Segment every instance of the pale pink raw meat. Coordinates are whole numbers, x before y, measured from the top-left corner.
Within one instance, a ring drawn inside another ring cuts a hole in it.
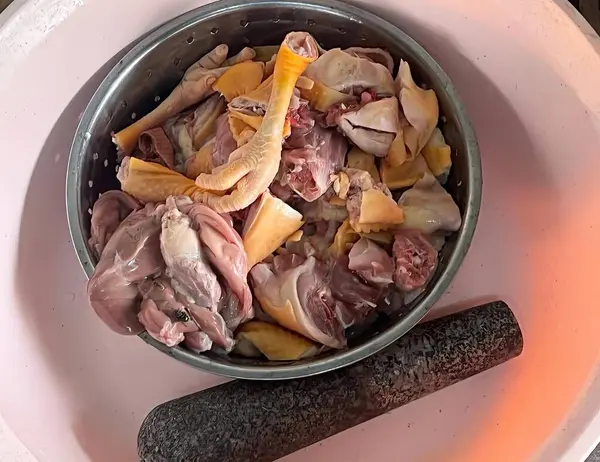
[[[184,343],[188,349],[196,353],[201,353],[207,351],[211,349],[213,343],[209,336],[205,333],[200,331],[185,333],[185,339]]]
[[[106,246],[92,276],[86,285],[89,303],[101,319],[115,332],[126,335],[141,333],[143,329],[137,318],[140,299],[136,283],[158,274],[164,270],[165,263],[161,254],[159,242],[161,217],[164,212],[164,205],[156,207],[148,203],[145,208],[132,213],[119,225]]]
[[[395,268],[393,259],[389,256],[387,252],[370,239],[362,238],[352,246],[348,255],[349,259],[349,269],[357,273],[366,281],[373,285],[386,287],[393,282],[393,276]]]
[[[210,265],[206,252],[201,243],[197,233],[192,227],[191,219],[177,207],[175,198],[169,197],[167,201],[167,210],[162,219],[162,230],[160,238],[160,248],[167,267],[166,273],[171,279],[171,283],[174,289],[189,301],[216,311],[217,305],[221,296],[222,291],[216,275]]]
[[[390,96],[394,94],[394,83],[392,75],[386,66],[371,61],[371,60],[352,55],[337,48],[326,52],[306,68],[304,75],[342,93],[358,94],[367,89],[372,89],[380,96]]]
[[[310,111],[310,108],[307,101],[298,97],[297,96],[292,98],[290,107],[288,111],[288,118],[291,128],[310,129],[315,125],[315,120]],[[294,94],[299,90],[295,89]],[[293,132],[290,136],[293,136]]]
[[[346,112],[337,119],[337,124],[344,134],[357,146],[364,151],[378,157],[384,157],[386,156],[398,130],[399,124],[399,112],[398,101],[395,97],[392,97],[370,102],[366,104],[356,111],[350,112]]]
[[[95,254],[96,258],[100,258],[101,254],[112,235],[124,219],[132,212],[141,208],[140,203],[130,195],[120,190],[114,190],[103,193],[94,204],[91,219],[89,244]]]
[[[274,258],[272,263],[260,263],[250,271],[256,292],[260,291],[263,299],[268,299],[271,305],[283,307],[288,300],[292,305],[297,322],[301,325],[305,335],[316,341],[333,348],[342,348],[346,343],[342,327],[335,316],[335,310],[336,302],[332,296],[326,280],[327,267],[313,257],[304,258],[293,254],[288,255],[279,255]]]
[[[252,307],[252,295],[247,282],[248,266],[247,255],[241,238],[228,221],[208,207],[202,204],[193,204],[182,208],[192,220],[197,231],[205,253],[211,264],[223,277],[240,303],[237,319],[230,319],[231,324],[236,324],[252,318],[253,314]]]
[[[346,168],[345,172],[348,176],[349,182],[349,186],[346,203],[346,206],[350,220],[353,221],[359,219],[362,201],[362,192],[372,189],[381,191],[387,196],[391,198],[393,197],[387,186],[381,183],[376,183],[371,175],[367,171],[353,168]]]
[[[139,289],[144,299],[142,303],[142,310],[139,315],[139,319],[151,336],[168,346],[173,346],[181,342],[186,338],[193,346],[193,351],[199,351],[208,345],[208,350],[210,346],[204,336],[194,334],[198,332],[204,333],[210,341],[227,350],[231,349],[234,343],[232,334],[220,314],[190,302],[173,290],[168,279],[160,278],[155,280],[142,281],[139,285]]]
[[[141,308],[138,314],[138,320],[144,327],[147,333],[155,339],[169,347],[172,347],[180,343],[184,340],[184,334],[180,328],[180,323],[173,321],[169,316],[159,309],[154,301],[150,299],[146,299],[141,301]]]
[[[424,286],[431,276],[436,266],[438,258],[438,254],[427,238],[422,232],[414,230],[404,230],[396,233],[393,248],[393,252],[396,263],[396,268],[394,276],[394,280],[397,287],[403,291],[411,291]]]
[[[187,309],[193,320],[198,326],[202,332],[206,333],[211,340],[217,345],[221,347],[229,353],[235,344],[231,331],[228,329],[224,320],[220,314],[203,307],[191,303],[187,305]]]
[[[305,200],[311,202],[322,196],[332,184],[332,176],[340,171],[344,164],[346,153],[349,147],[343,136],[334,130],[326,129],[315,123],[311,128],[293,128],[291,136],[286,141],[282,152],[280,185],[287,186]]]
[[[157,279],[140,282],[138,288],[143,298],[138,319],[152,337],[170,347],[177,345],[183,341],[185,333],[199,331],[198,327],[190,318],[185,306],[177,298],[167,279]]]
[[[212,160],[213,168],[226,164],[229,160],[229,157],[232,152],[238,148],[237,143],[233,137],[230,127],[228,118],[228,114],[222,114],[217,120],[217,125],[212,156]]]

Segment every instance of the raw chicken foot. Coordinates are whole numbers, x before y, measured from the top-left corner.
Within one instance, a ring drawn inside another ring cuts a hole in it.
[[[230,155],[230,162],[212,174],[200,174],[195,182],[201,189],[221,191],[233,190],[227,195],[220,197],[208,192],[203,193],[202,201],[206,203],[219,213],[225,213],[242,209],[253,203],[268,187],[275,177],[279,168],[281,157],[283,131],[289,106],[297,80],[304,71],[307,65],[318,57],[318,48],[314,39],[307,32],[292,32],[286,36],[278,53],[273,80],[273,87],[268,107],[261,126],[250,142],[237,149]]]
[[[221,66],[230,66],[238,62],[255,57],[253,52],[248,54],[247,48],[226,62],[228,51],[228,45],[221,44],[189,67],[186,71],[181,81],[171,93],[157,108],[128,127],[113,135],[113,141],[124,155],[130,154],[135,147],[140,134],[147,130],[160,125],[168,119],[185,109],[201,101],[214,92],[213,85],[219,76],[225,73],[230,68]]]

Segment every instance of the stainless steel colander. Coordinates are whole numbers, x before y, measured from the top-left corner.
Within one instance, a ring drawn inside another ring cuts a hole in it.
[[[342,367],[365,358],[393,342],[415,325],[431,308],[447,287],[465,256],[473,235],[479,211],[482,185],[479,151],[473,130],[454,88],[445,73],[429,54],[402,31],[377,16],[344,3],[318,0],[278,1],[252,1],[235,0],[215,2],[180,16],[153,31],[136,45],[119,61],[99,87],[85,111],[74,138],[67,175],[67,206],[70,231],[81,264],[88,277],[92,274],[95,262],[87,242],[89,237],[91,208],[101,193],[119,187],[116,177],[116,151],[109,136],[156,106],[178,82],[189,65],[219,43],[227,43],[233,54],[245,46],[280,44],[286,33],[295,30],[309,30],[324,48],[359,46],[385,48],[393,55],[397,66],[400,58],[408,60],[417,82],[422,82],[436,91],[444,121],[442,131],[453,149],[453,166],[447,188],[461,209],[463,220],[462,228],[449,239],[442,252],[437,270],[426,291],[414,301],[394,314],[382,317],[370,328],[352,340],[347,350],[330,352],[316,358],[286,363],[247,359],[210,353],[198,355],[179,347],[168,348],[143,333],[141,338],[161,351],[197,368],[231,377],[251,379],[286,379],[312,375]]]

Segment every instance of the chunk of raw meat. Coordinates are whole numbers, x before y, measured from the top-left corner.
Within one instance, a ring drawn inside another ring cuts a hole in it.
[[[221,296],[221,288],[216,275],[212,269],[196,232],[191,226],[191,219],[179,210],[173,197],[168,197],[167,203],[168,210],[162,218],[162,232],[160,238],[160,248],[167,267],[167,274],[171,279],[174,290],[186,297],[188,301],[216,311],[217,305]]]
[[[219,346],[227,352],[231,351],[235,344],[231,331],[228,329],[224,319],[219,313],[197,305],[193,303],[187,304],[187,309],[195,323],[197,324],[201,331],[207,334],[214,344]]]
[[[358,94],[367,89],[374,89],[379,96],[390,96],[394,94],[394,84],[392,75],[386,67],[370,60],[354,56],[337,48],[328,51],[308,66],[304,73],[307,77],[340,92]]]
[[[372,176],[367,171],[358,169],[346,168],[344,172],[348,178],[348,185],[346,193],[346,205],[349,217],[351,221],[357,221],[360,215],[362,202],[362,196],[364,192],[371,190],[381,191],[387,198],[392,198],[392,195],[388,188],[382,183],[376,183]]]
[[[281,167],[282,171],[280,183],[284,186],[288,186],[306,201],[311,202],[322,196],[332,184],[331,177],[343,167],[348,146],[344,137],[334,130],[324,128],[316,124],[309,129],[301,128],[292,128],[292,133],[290,137],[284,144],[284,149],[282,153]]]
[[[225,292],[220,301],[218,311],[221,316],[224,320],[227,327],[230,331],[235,331],[240,324],[246,320],[242,318],[243,311],[239,299],[232,291],[230,287],[225,287]],[[252,304],[250,309],[251,317],[254,318],[254,304]]]
[[[373,285],[386,287],[393,283],[394,263],[392,259],[385,250],[369,239],[361,238],[352,247],[348,255],[349,259],[349,269],[357,273],[366,281]]]
[[[252,295],[247,281],[248,269],[248,258],[241,237],[233,228],[231,220],[227,220],[208,207],[202,204],[191,204],[182,208],[191,219],[200,239],[204,252],[211,264],[223,277],[234,295],[239,300],[237,314],[229,313],[228,317],[230,325],[236,325],[253,317],[252,302]]]
[[[381,297],[387,292],[387,288],[368,284],[349,269],[349,258],[345,255],[341,255],[333,261],[329,263],[330,267],[329,284],[334,298],[340,302],[336,306],[336,316],[344,328],[361,323],[377,308],[377,304]]]
[[[425,285],[430,278],[436,266],[438,258],[438,254],[427,238],[422,232],[414,230],[404,230],[396,233],[393,248],[393,253],[396,264],[396,268],[394,276],[394,281],[397,287],[403,291],[411,291],[419,288]]]
[[[186,333],[198,331],[198,326],[193,322],[184,305],[177,300],[175,294],[168,281],[163,279],[141,281],[138,287],[139,291],[143,298],[138,319],[152,337],[169,347],[172,347],[182,342]]]
[[[292,254],[284,256],[277,256],[273,259],[273,263],[260,263],[251,270],[251,274],[254,285],[255,294],[265,312],[275,319],[279,324],[318,342],[333,348],[342,348],[346,342],[342,328],[335,316],[336,303],[326,282],[327,269],[325,265],[312,257],[306,259]]]
[[[217,313],[189,302],[183,297],[175,292],[167,279],[162,278],[151,281],[144,281],[139,284],[139,289],[144,299],[142,303],[142,310],[138,316],[140,321],[151,336],[168,346],[173,346],[185,340],[187,346],[191,345],[191,349],[198,352],[210,349],[213,342],[228,351],[232,348],[234,343],[231,331],[227,327],[221,315]]]
[[[398,100],[394,97],[390,97],[366,104],[356,111],[352,112],[346,112],[339,117],[337,121],[338,126],[349,139],[357,146],[364,151],[378,157],[384,157],[386,156],[398,130],[399,124],[399,117]]]
[[[217,121],[217,125],[213,150],[212,161],[213,168],[215,168],[225,164],[229,161],[229,157],[232,152],[238,148],[237,143],[233,137],[230,127],[227,114],[222,114]]]
[[[367,171],[347,168],[340,176],[347,175],[347,196],[346,205],[352,229],[357,232],[376,232],[396,227],[403,222],[403,211],[395,202],[388,188],[380,183],[375,183],[372,177]]]
[[[142,300],[140,312],[138,314],[138,320],[144,327],[149,335],[155,339],[169,347],[172,347],[180,343],[184,340],[184,336],[179,327],[179,323],[175,322],[163,312],[159,310],[155,302],[150,299]]]
[[[155,162],[174,170],[175,165],[174,150],[169,139],[164,131],[161,127],[156,127],[141,133],[138,142],[139,153],[134,156],[149,162]]]
[[[443,188],[431,173],[424,173],[421,179],[416,182],[413,187],[402,194],[398,203],[404,212],[404,221],[402,228],[420,230],[427,234],[431,234],[439,230],[454,232],[460,228],[462,221],[460,211],[450,194]]]
[[[439,114],[439,107],[437,97],[433,89],[425,90],[416,85],[412,76],[409,64],[405,61],[401,61],[395,83],[397,88],[398,96],[404,117],[402,120],[404,142],[413,159],[422,149],[430,138],[438,122]]]
[[[137,334],[144,330],[137,318],[140,300],[136,283],[158,274],[164,270],[165,263],[161,254],[159,241],[161,216],[164,211],[164,205],[156,207],[148,203],[145,208],[132,213],[119,225],[106,246],[92,276],[86,285],[89,303],[101,319],[115,332],[126,335]]]
[[[308,131],[313,128],[316,122],[314,117],[311,113],[308,101],[299,97],[299,89],[295,88],[294,91],[294,96],[291,101],[287,116],[290,124],[290,127],[300,129],[299,133],[302,138]],[[290,137],[294,137],[294,132],[290,132]],[[306,143],[302,143],[303,146]],[[293,144],[296,143],[292,141]]]
[[[141,208],[140,203],[124,191],[114,190],[103,193],[94,204],[91,218],[89,246],[93,249],[96,258],[99,258],[106,245],[115,231],[124,219],[132,212]]]
[[[377,93],[370,89],[369,91],[365,91],[360,94],[360,99],[355,101],[337,103],[330,106],[320,119],[321,124],[326,127],[336,127],[342,115],[359,111],[364,105],[377,100]]]
[[[205,333],[200,331],[196,331],[185,334],[185,339],[184,343],[188,349],[196,353],[201,353],[210,350],[213,344],[213,343],[209,336]]]

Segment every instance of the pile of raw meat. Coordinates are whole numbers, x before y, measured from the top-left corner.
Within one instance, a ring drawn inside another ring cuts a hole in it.
[[[394,61],[387,51],[374,48],[322,49],[307,32],[290,32],[280,46],[247,48],[228,59],[228,46],[220,45],[191,66],[177,87],[155,110],[112,136],[122,162],[117,175],[123,189],[102,194],[92,208],[90,245],[99,260],[87,289],[91,306],[109,327],[120,334],[137,334],[143,331],[170,347],[180,344],[197,353],[210,350],[275,360],[294,360],[312,356],[327,348],[341,349],[346,346],[345,330],[373,318],[381,310],[390,311],[391,292],[401,293],[407,303],[423,290],[433,274],[446,236],[461,227],[461,212],[443,186],[451,167],[451,150],[438,127],[439,111],[436,93],[414,84],[408,63],[401,61],[394,79]]]

